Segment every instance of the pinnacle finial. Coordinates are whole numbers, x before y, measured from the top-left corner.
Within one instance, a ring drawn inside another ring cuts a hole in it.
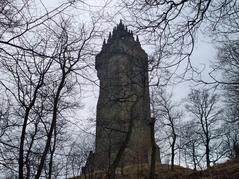
[[[136,42],[139,42],[139,39],[137,34],[136,38]]]
[[[117,27],[118,27],[119,30],[125,30],[124,24],[123,23],[121,18],[120,21],[120,22]]]

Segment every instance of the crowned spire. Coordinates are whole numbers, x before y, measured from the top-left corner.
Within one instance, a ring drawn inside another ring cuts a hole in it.
[[[108,40],[104,40],[102,48],[102,51],[108,51],[109,47],[113,44],[115,44],[119,42],[123,42],[127,44],[130,44],[134,46],[140,45],[139,40],[137,35],[136,38],[134,38],[133,33],[133,31],[128,29],[126,25],[124,25],[122,20],[121,18],[119,24],[113,28],[113,32],[111,33],[110,31],[108,38]]]

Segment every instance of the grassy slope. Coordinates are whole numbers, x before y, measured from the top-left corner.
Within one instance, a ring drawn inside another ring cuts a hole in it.
[[[200,171],[191,174],[190,176],[193,178],[193,176],[197,178],[210,179],[239,179],[239,160],[230,160],[226,162],[221,164],[218,164],[204,171],[198,172]],[[196,177],[197,176],[199,177]]]
[[[164,179],[210,179],[239,179],[239,160],[230,160],[226,162],[221,164],[218,164],[206,170],[202,171],[194,171],[187,169],[181,167],[181,168],[177,166],[175,170],[176,171],[171,171],[163,169],[162,167],[158,168],[159,177],[157,178]]]
[[[206,170],[202,171],[194,171],[190,169],[184,168],[176,165],[174,171],[171,171],[170,166],[165,164],[157,164],[156,167],[156,179],[239,179],[239,160],[232,160],[226,162],[222,164],[218,164]],[[146,165],[142,165],[139,169],[138,165],[137,167],[133,166],[128,166],[123,169],[123,177],[122,175],[117,177],[117,179],[129,179],[140,178],[144,178],[146,172],[147,174],[150,168]],[[101,174],[99,178],[103,178],[101,179],[107,178],[105,174]],[[77,177],[73,179],[84,179],[84,177]],[[92,177],[94,178],[92,179],[96,178],[98,177]],[[101,173],[103,172],[98,172]]]

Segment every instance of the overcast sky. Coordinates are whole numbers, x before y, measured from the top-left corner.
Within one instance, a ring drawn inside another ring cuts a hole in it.
[[[75,9],[73,8],[67,11],[68,15],[69,15],[75,18],[75,23],[78,23],[90,21],[90,17],[93,16],[95,17],[100,16],[104,17],[101,23],[102,27],[105,33],[105,38],[109,32],[113,30],[113,26],[118,22],[121,17],[117,12],[117,8],[113,8],[116,1],[110,1],[104,0],[100,1],[88,0],[86,4],[79,3]],[[200,69],[204,69],[203,78],[206,80],[211,80],[208,76],[210,62],[214,61],[216,58],[216,53],[215,44],[212,43],[210,37],[200,34],[196,40],[195,49],[191,58],[193,64],[196,68]],[[95,111],[98,95],[98,87],[92,84],[91,87],[87,86],[81,100],[85,107],[84,109],[80,111],[80,115],[84,114],[85,118],[95,117]],[[173,89],[174,99],[179,102],[186,97],[191,87],[193,87],[195,84],[191,82],[183,82],[169,88]],[[43,0],[44,5],[48,8],[53,8],[62,3],[62,0]],[[151,53],[147,45],[143,45],[143,47],[147,53]],[[179,72],[184,69],[183,63],[180,67]],[[112,16],[114,17],[112,21],[109,21],[108,18]],[[102,41],[96,43],[100,44],[98,49],[102,48],[101,47]],[[144,37],[140,36],[138,37],[142,40]],[[96,76],[94,75],[91,77],[96,78]],[[108,6],[104,7],[108,2]],[[104,8],[104,12],[102,9]]]

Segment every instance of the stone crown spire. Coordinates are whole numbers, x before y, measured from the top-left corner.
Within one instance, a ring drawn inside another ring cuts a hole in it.
[[[128,29],[126,25],[123,24],[122,20],[120,20],[120,22],[117,26],[113,28],[113,32],[111,33],[110,31],[107,42],[104,38],[102,49],[102,51],[104,51],[109,48],[112,44],[118,41],[124,41],[128,43],[136,45],[140,45],[140,43],[137,35],[135,40],[135,37],[134,39],[133,31]]]

